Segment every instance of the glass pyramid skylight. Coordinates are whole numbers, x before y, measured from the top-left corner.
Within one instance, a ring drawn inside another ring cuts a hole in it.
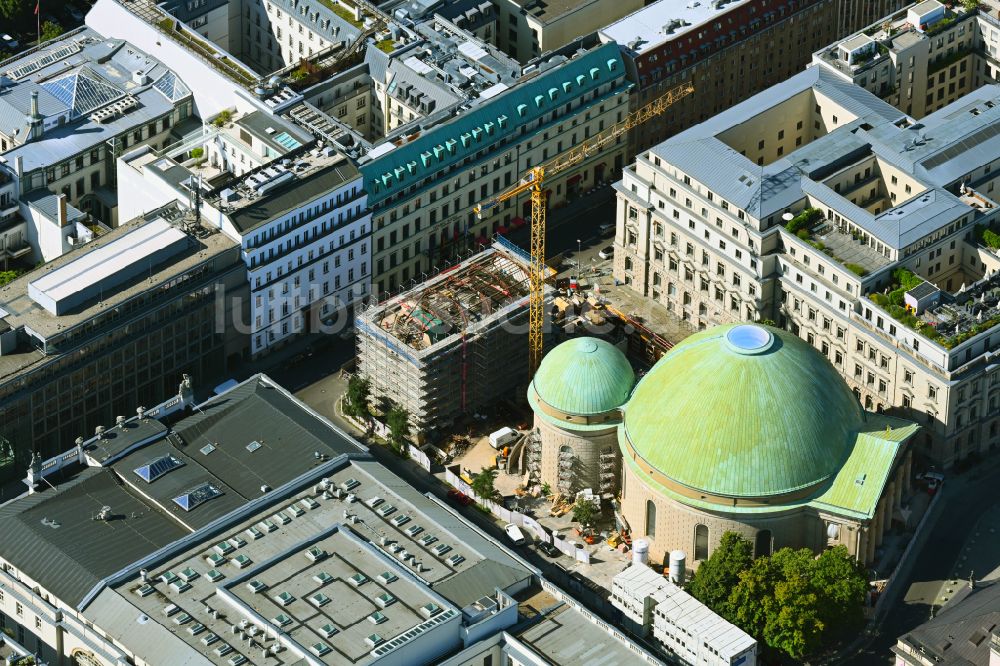
[[[177,101],[188,95],[190,91],[184,83],[178,79],[176,75],[171,71],[167,71],[164,75],[157,80],[153,85],[159,92],[165,96],[167,100],[172,102]]]
[[[174,498],[173,501],[179,506],[186,511],[190,511],[200,505],[223,494],[221,491],[210,483],[203,483]]]
[[[85,115],[126,95],[123,91],[106,82],[86,68],[82,68],[64,76],[41,83],[42,87],[71,109],[71,116],[74,118]]]
[[[149,484],[162,476],[184,465],[184,462],[169,454],[167,454],[151,460],[145,464],[135,469],[134,472]]]

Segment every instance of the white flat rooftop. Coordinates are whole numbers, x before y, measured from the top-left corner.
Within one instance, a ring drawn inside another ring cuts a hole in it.
[[[674,40],[716,17],[728,13],[731,9],[746,4],[750,0],[733,0],[722,3],[712,0],[659,0],[611,24],[599,31],[599,35],[603,42],[615,41],[636,54],[641,54],[664,43]],[[682,21],[668,33],[666,28],[675,20]],[[735,24],[732,29],[739,29]]]
[[[66,303],[86,300],[85,294],[104,288],[110,293],[111,288],[138,274],[131,268],[158,263],[178,249],[186,238],[184,232],[160,218],[142,226],[101,248],[94,250],[30,283],[28,287],[31,298],[54,314],[62,314]]]

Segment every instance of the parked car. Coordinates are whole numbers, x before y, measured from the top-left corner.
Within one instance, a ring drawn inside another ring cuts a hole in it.
[[[66,14],[73,19],[74,22],[83,23],[85,16],[83,12],[79,9],[73,5],[67,4],[65,8]]]
[[[538,542],[538,549],[547,556],[551,558],[555,558],[559,556],[562,552],[552,544],[545,542]]]
[[[613,246],[608,246],[599,251],[598,256],[603,260],[607,260],[613,257],[614,250]]]
[[[475,502],[473,499],[464,493],[452,487],[447,493],[448,499],[462,506],[467,506]]]
[[[1,35],[0,36],[0,46],[12,53],[18,49],[20,45],[17,39],[6,33]]]
[[[514,546],[519,546],[524,545],[526,541],[524,536],[519,527],[513,524],[508,524],[503,528],[506,534]]]
[[[943,483],[944,479],[944,475],[937,472],[928,472],[922,476],[927,484],[927,491],[929,495],[934,495]]]
[[[598,228],[600,234],[602,235],[606,234],[611,231],[614,231],[615,227],[615,223],[602,223]]]

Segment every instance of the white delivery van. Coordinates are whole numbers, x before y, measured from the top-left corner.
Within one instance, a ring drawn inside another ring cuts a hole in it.
[[[514,546],[522,546],[525,542],[525,538],[519,527],[513,524],[507,524],[504,529],[505,533]]]
[[[508,444],[512,443],[517,439],[519,435],[517,431],[509,427],[504,427],[490,434],[489,437],[490,445],[497,450]]]

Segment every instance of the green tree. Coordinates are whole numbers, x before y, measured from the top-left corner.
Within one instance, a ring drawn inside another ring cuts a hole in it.
[[[572,514],[573,520],[585,527],[591,526],[598,516],[598,509],[592,500],[581,497],[575,501],[572,507]]]
[[[406,438],[408,437],[410,428],[409,423],[409,415],[407,410],[395,404],[386,415],[386,422],[389,428],[390,434],[390,444],[401,456],[406,450]]]
[[[733,614],[727,618],[772,649],[797,660],[815,652],[832,639],[846,631],[860,626],[867,582],[863,571],[852,559],[843,546],[826,551],[818,558],[808,549],[779,549],[772,556],[757,558],[749,568],[740,573],[738,582],[723,606]]]
[[[772,601],[763,634],[766,644],[786,654],[797,661],[821,648],[825,626],[820,617],[820,597],[815,591],[806,575],[792,572],[786,578],[775,582]],[[810,556],[810,551],[804,551]]]
[[[749,568],[753,562],[752,551],[752,543],[735,532],[725,532],[722,537],[719,545],[712,553],[710,557],[699,566],[688,588],[689,593],[724,617],[731,620],[734,615],[734,610],[730,604],[730,596],[739,581],[740,574]]]
[[[763,637],[769,618],[774,612],[774,585],[779,576],[777,565],[772,560],[770,556],[754,559],[748,569],[741,571],[724,605],[724,609],[729,611],[728,615],[717,610],[725,618],[759,640]]]
[[[838,633],[854,630],[863,623],[863,607],[868,586],[866,573],[849,554],[845,546],[840,545],[822,553],[812,564],[811,585],[820,593],[824,600],[820,607],[820,616],[827,628],[827,632]]]
[[[774,575],[772,596],[769,600],[767,619],[763,632],[763,637],[766,644],[798,660],[821,647],[825,626],[820,618],[821,592],[812,584],[815,559],[811,550],[783,548],[772,555],[769,571]]]
[[[0,16],[7,21],[12,22],[22,16],[25,11],[26,5],[25,0],[0,0]]]
[[[370,415],[370,411],[368,402],[370,394],[370,380],[356,374],[351,376],[349,380],[346,394],[345,409],[349,415],[359,418],[365,418]]]
[[[8,284],[18,277],[19,273],[16,271],[0,271],[0,287],[4,286]]]
[[[59,37],[64,32],[61,26],[50,21],[45,21],[41,27],[41,31],[40,42],[45,42]]]
[[[472,490],[481,498],[488,500],[493,500],[497,498],[499,494],[495,487],[495,483],[498,472],[496,468],[489,468],[483,467],[479,473],[473,477],[471,485]]]

